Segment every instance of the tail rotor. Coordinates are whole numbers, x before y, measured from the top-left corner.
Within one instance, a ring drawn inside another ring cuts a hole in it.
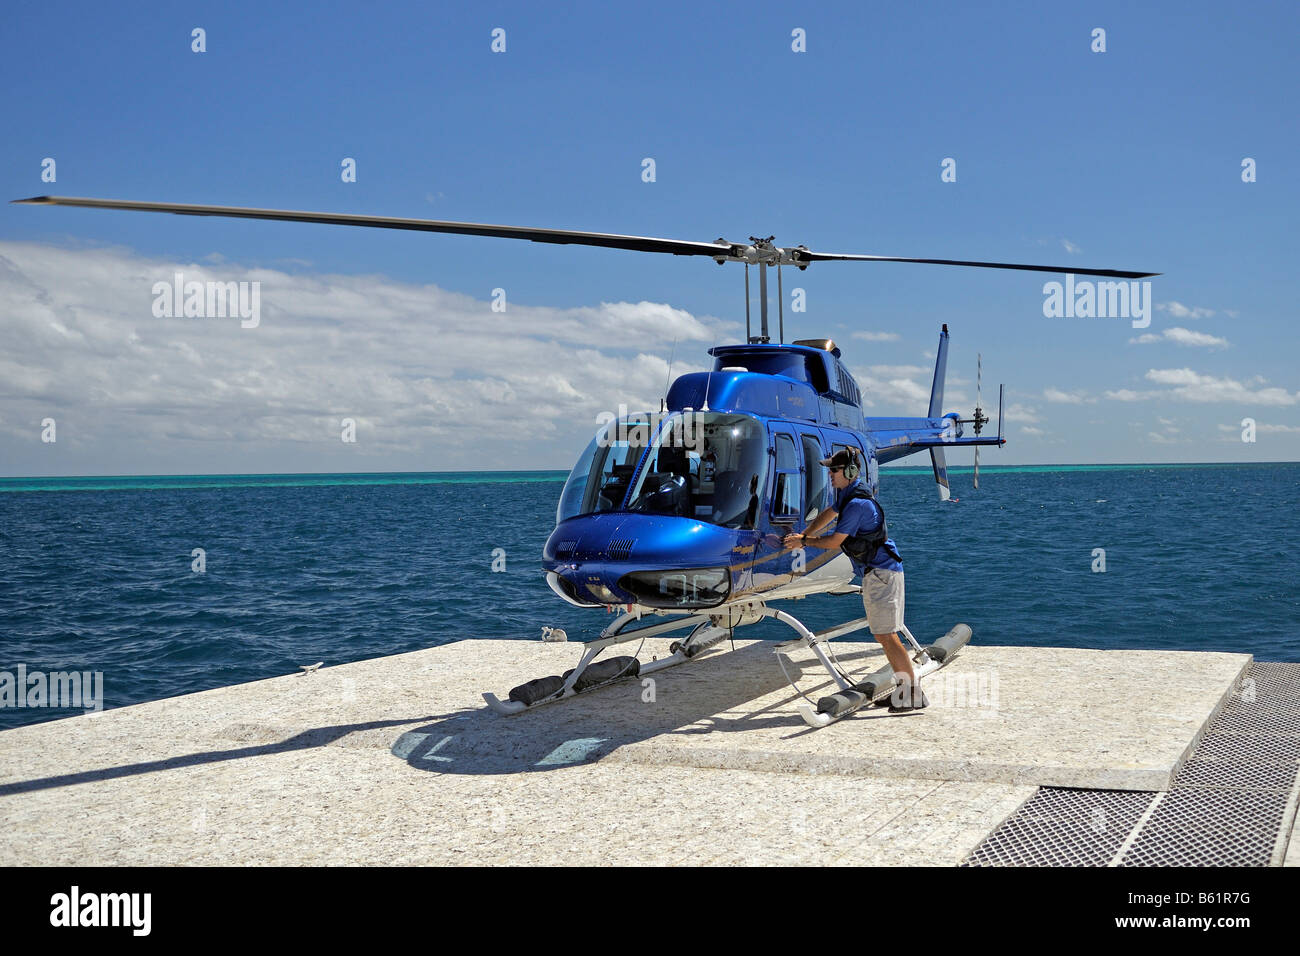
[[[977,391],[976,404],[972,418],[959,420],[961,424],[972,424],[974,435],[979,437],[984,426],[992,420],[985,414],[982,405],[982,353],[977,353]],[[976,445],[974,449],[974,465],[973,486],[977,491],[980,486],[979,482],[980,464],[980,446]],[[998,439],[1000,443],[1002,435],[1003,386],[999,385]]]
[[[982,354],[977,352],[977,398],[975,410],[975,433],[978,437],[982,424],[981,419],[982,415],[981,400],[982,368]],[[974,489],[979,490],[979,445],[974,448],[974,472],[973,483]]]

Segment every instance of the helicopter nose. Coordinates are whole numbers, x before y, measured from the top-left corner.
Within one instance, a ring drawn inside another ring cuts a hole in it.
[[[688,518],[629,514],[587,515],[565,521],[554,530],[544,549],[543,568],[556,575],[562,595],[577,602],[609,605],[639,603],[649,606],[681,607],[695,599],[702,606],[719,603],[730,588],[730,563],[738,532]]]

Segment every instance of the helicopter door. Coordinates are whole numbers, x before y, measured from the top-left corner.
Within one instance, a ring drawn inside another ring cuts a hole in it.
[[[794,527],[801,517],[803,477],[795,437],[791,431],[773,428],[773,464],[774,468],[773,495],[771,505],[771,519],[774,524]]]

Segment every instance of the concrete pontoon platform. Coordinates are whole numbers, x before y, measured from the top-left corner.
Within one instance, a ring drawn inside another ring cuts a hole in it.
[[[1133,826],[1154,818],[1142,798],[1171,791],[1167,807],[1186,801],[1177,788],[1212,723],[1233,717],[1250,657],[1238,654],[971,646],[925,684],[933,706],[908,717],[869,709],[816,732],[803,724],[770,642],[737,641],[687,664],[506,719],[489,711],[479,695],[573,667],[580,645],[472,639],[434,649],[334,667],[0,732],[0,864],[126,864],[509,863],[693,864],[850,863],[953,865],[968,861],[1006,821],[1038,820],[1045,794],[1129,790],[1109,800],[1136,807]],[[1266,861],[1280,862],[1295,815],[1295,759],[1282,758],[1261,769],[1272,784],[1273,835]],[[789,656],[800,689],[814,700],[830,688],[808,651]],[[884,663],[879,645],[835,643],[837,657],[851,670],[864,673]],[[667,641],[650,639],[641,650],[642,661],[668,654]],[[1112,833],[1103,853],[1128,849],[1133,835]]]

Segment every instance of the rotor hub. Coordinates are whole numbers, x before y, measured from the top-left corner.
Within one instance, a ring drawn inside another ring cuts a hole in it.
[[[803,270],[807,268],[810,260],[801,255],[808,251],[806,246],[780,247],[773,245],[774,235],[765,238],[749,236],[750,244],[734,243],[720,237],[715,242],[730,246],[729,253],[715,257],[714,261],[720,265],[726,262],[741,262],[752,265],[775,266],[791,265]]]

